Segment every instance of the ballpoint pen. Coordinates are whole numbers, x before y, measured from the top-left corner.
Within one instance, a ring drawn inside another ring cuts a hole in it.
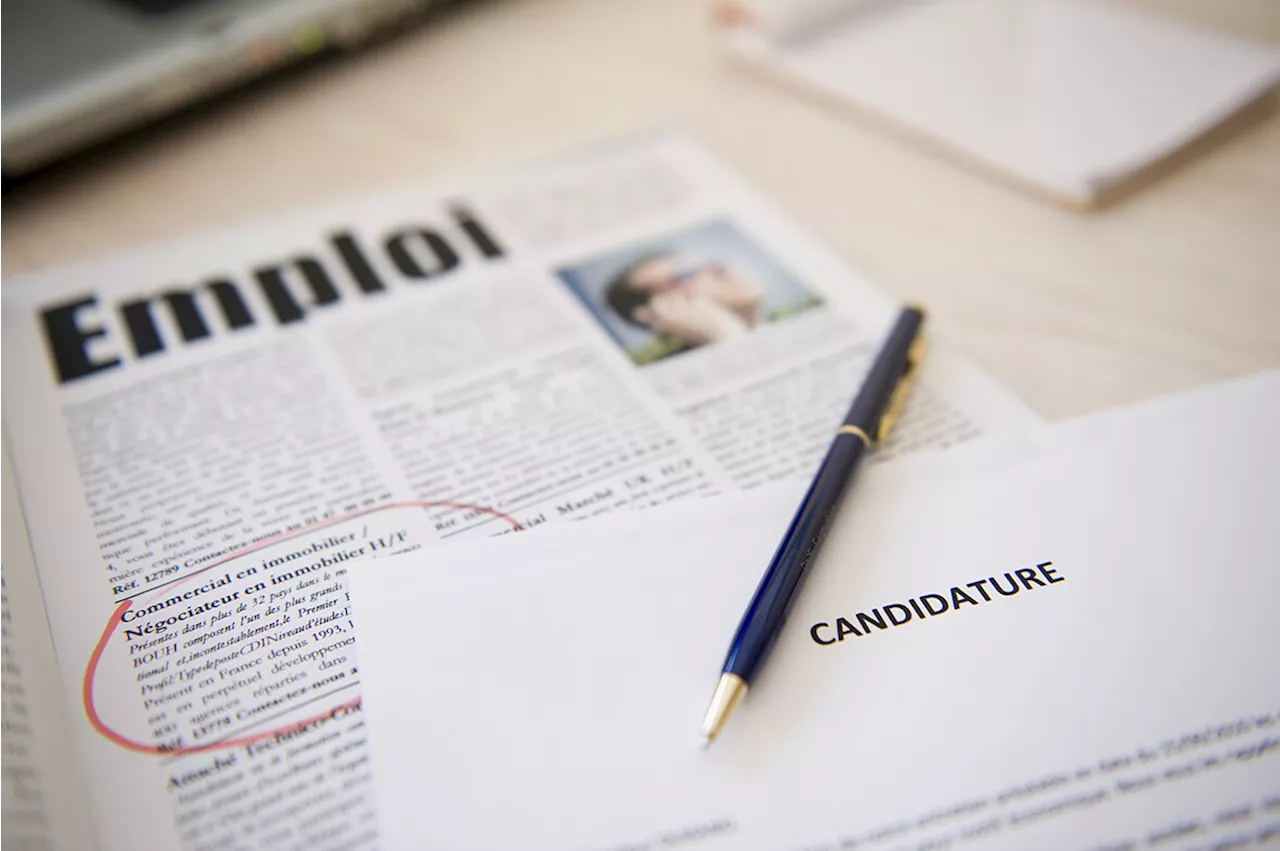
[[[701,736],[703,748],[714,741],[771,650],[861,458],[888,435],[903,406],[924,353],[924,341],[921,332],[925,313],[914,306],[902,309],[835,436],[818,471],[780,543],[735,633],[712,699],[702,723]]]

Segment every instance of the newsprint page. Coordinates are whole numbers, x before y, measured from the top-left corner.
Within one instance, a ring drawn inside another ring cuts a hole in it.
[[[897,306],[780,216],[695,145],[676,135],[650,134],[452,185],[401,190],[4,283],[3,393],[6,440],[31,548],[5,534],[6,587],[26,595],[22,607],[6,596],[5,723],[25,724],[23,775],[5,776],[6,806],[28,847],[57,846],[79,820],[101,849],[376,848],[377,832],[358,658],[345,579],[348,562],[760,484],[811,473]],[[1036,421],[1015,399],[936,348],[888,455],[961,443],[996,428],[1023,428]]]

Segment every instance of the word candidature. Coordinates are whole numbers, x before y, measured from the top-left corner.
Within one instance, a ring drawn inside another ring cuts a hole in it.
[[[871,634],[873,628],[883,630],[904,625],[912,621],[959,611],[964,604],[976,606],[1005,597],[1012,597],[1024,590],[1029,591],[1066,581],[1050,560],[1031,567],[1004,573],[1002,577],[990,577],[952,587],[947,594],[929,593],[910,598],[904,603],[894,602],[872,609],[870,613],[858,612],[850,618],[840,616],[832,623],[820,621],[810,627],[810,636],[817,644],[826,646],[845,641],[847,636],[861,637]]]

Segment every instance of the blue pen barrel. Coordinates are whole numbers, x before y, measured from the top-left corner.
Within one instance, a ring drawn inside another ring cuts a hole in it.
[[[810,570],[829,525],[852,478],[861,454],[868,450],[861,438],[846,432],[840,435],[832,444],[798,511],[782,539],[740,624],[723,667],[723,672],[737,675],[749,684],[769,653],[794,602],[797,591]]]
[[[872,365],[814,479],[772,559],[739,626],[722,671],[739,677],[748,685],[767,657],[818,551],[863,453],[888,433],[901,410],[922,354],[921,329],[925,314],[916,307],[902,310]]]

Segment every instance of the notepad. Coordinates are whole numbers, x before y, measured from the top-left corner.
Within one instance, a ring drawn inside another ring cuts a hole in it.
[[[1105,201],[1169,162],[1169,158],[1231,119],[1262,108],[1280,76],[1280,53],[1268,46],[1188,26],[1098,0],[757,0],[728,4],[726,36],[733,54],[773,79],[980,170],[1072,206],[1089,207]]]
[[[469,849],[1086,848],[1257,840],[1280,823],[1280,690],[1272,649],[1280,644],[1274,484],[1280,480],[1280,372],[1050,429],[1029,457],[964,476],[933,477],[923,460],[868,469],[838,517],[773,656],[714,748],[698,749],[698,725],[730,637],[797,496],[769,489],[353,566],[352,590],[385,848]]]

